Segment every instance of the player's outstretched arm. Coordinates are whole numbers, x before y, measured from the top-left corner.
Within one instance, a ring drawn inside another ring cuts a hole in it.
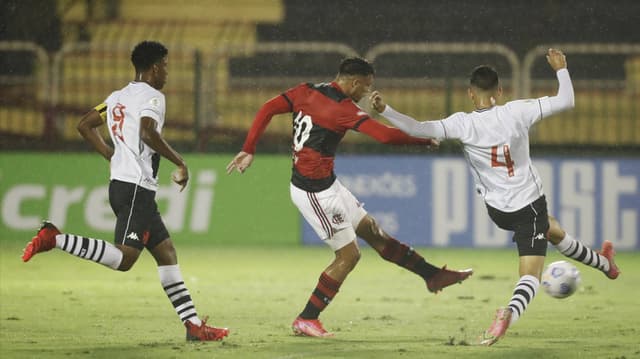
[[[422,138],[444,138],[445,136],[444,130],[441,124],[437,121],[428,121],[420,122],[409,116],[395,110],[389,105],[385,103],[380,92],[375,90],[370,96],[370,100],[372,107],[391,122],[391,123],[402,131],[412,136]]]
[[[78,131],[87,142],[91,143],[94,148],[109,162],[114,152],[113,148],[106,143],[97,129],[105,122],[97,110],[93,109],[84,115],[76,127]]]
[[[567,64],[565,55],[559,50],[550,48],[546,56],[547,60],[552,69],[556,71],[556,75],[559,83],[558,92],[555,96],[549,98],[551,105],[552,113],[558,113],[566,110],[571,109],[575,106],[575,102],[574,91],[569,73],[567,69]]]

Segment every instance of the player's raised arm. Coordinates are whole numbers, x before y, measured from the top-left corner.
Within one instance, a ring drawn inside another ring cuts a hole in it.
[[[546,56],[547,60],[552,69],[556,71],[556,75],[559,83],[558,91],[557,95],[549,98],[552,113],[558,113],[566,110],[571,109],[575,106],[574,91],[569,73],[567,69],[567,64],[565,55],[559,50],[550,48]]]
[[[404,132],[412,136],[422,138],[445,138],[445,133],[442,124],[438,121],[430,121],[420,122],[409,116],[395,110],[385,103],[380,92],[375,90],[370,96],[370,101],[374,109],[390,121],[395,126]]]

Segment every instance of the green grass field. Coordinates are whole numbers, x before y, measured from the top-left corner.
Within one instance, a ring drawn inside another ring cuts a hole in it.
[[[333,256],[328,248],[310,248],[200,247],[177,244],[182,271],[200,314],[211,315],[211,324],[231,327],[232,333],[223,343],[186,343],[184,330],[159,284],[154,262],[146,253],[130,272],[118,273],[71,256],[58,250],[39,255],[26,265],[19,260],[23,243],[0,241],[0,358],[387,358],[640,358],[640,252],[618,253],[618,263],[623,273],[617,281],[611,281],[599,272],[580,265],[583,284],[579,292],[564,300],[553,299],[541,291],[523,316],[502,341],[491,347],[469,345],[491,322],[495,309],[506,304],[517,277],[515,250],[419,249],[433,263],[456,268],[473,267],[476,274],[463,284],[451,287],[437,295],[429,294],[418,277],[382,260],[371,249],[364,249],[361,261],[332,303],[321,316],[326,328],[336,334],[332,339],[318,339],[292,336],[290,323],[303,307],[322,270]],[[547,262],[561,258],[552,248]]]

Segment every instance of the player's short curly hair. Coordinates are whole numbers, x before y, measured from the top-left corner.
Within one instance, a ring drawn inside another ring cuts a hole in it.
[[[482,90],[492,90],[498,87],[499,81],[498,74],[496,70],[492,67],[488,65],[480,65],[475,68],[472,72],[470,78],[470,85],[478,88]]]
[[[374,75],[375,71],[372,64],[363,58],[357,57],[350,57],[342,60],[340,64],[338,75],[341,76],[358,75],[363,76]]]
[[[155,64],[161,61],[168,53],[168,49],[161,43],[153,41],[142,41],[135,46],[131,54],[131,60],[137,72],[145,71]]]

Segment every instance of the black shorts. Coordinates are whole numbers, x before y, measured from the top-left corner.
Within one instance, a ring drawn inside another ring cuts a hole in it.
[[[155,199],[155,191],[148,190],[135,184],[116,180],[111,180],[109,187],[109,199],[111,207],[117,219],[116,221],[114,242],[117,244],[123,244],[141,250],[145,247],[150,250],[169,237],[169,234],[158,211]]]
[[[486,204],[489,215],[496,225],[502,229],[514,232],[513,241],[516,242],[520,256],[532,255],[545,256],[547,247],[547,233],[550,227],[545,196],[543,195],[533,202],[517,211],[513,212],[503,212]]]

